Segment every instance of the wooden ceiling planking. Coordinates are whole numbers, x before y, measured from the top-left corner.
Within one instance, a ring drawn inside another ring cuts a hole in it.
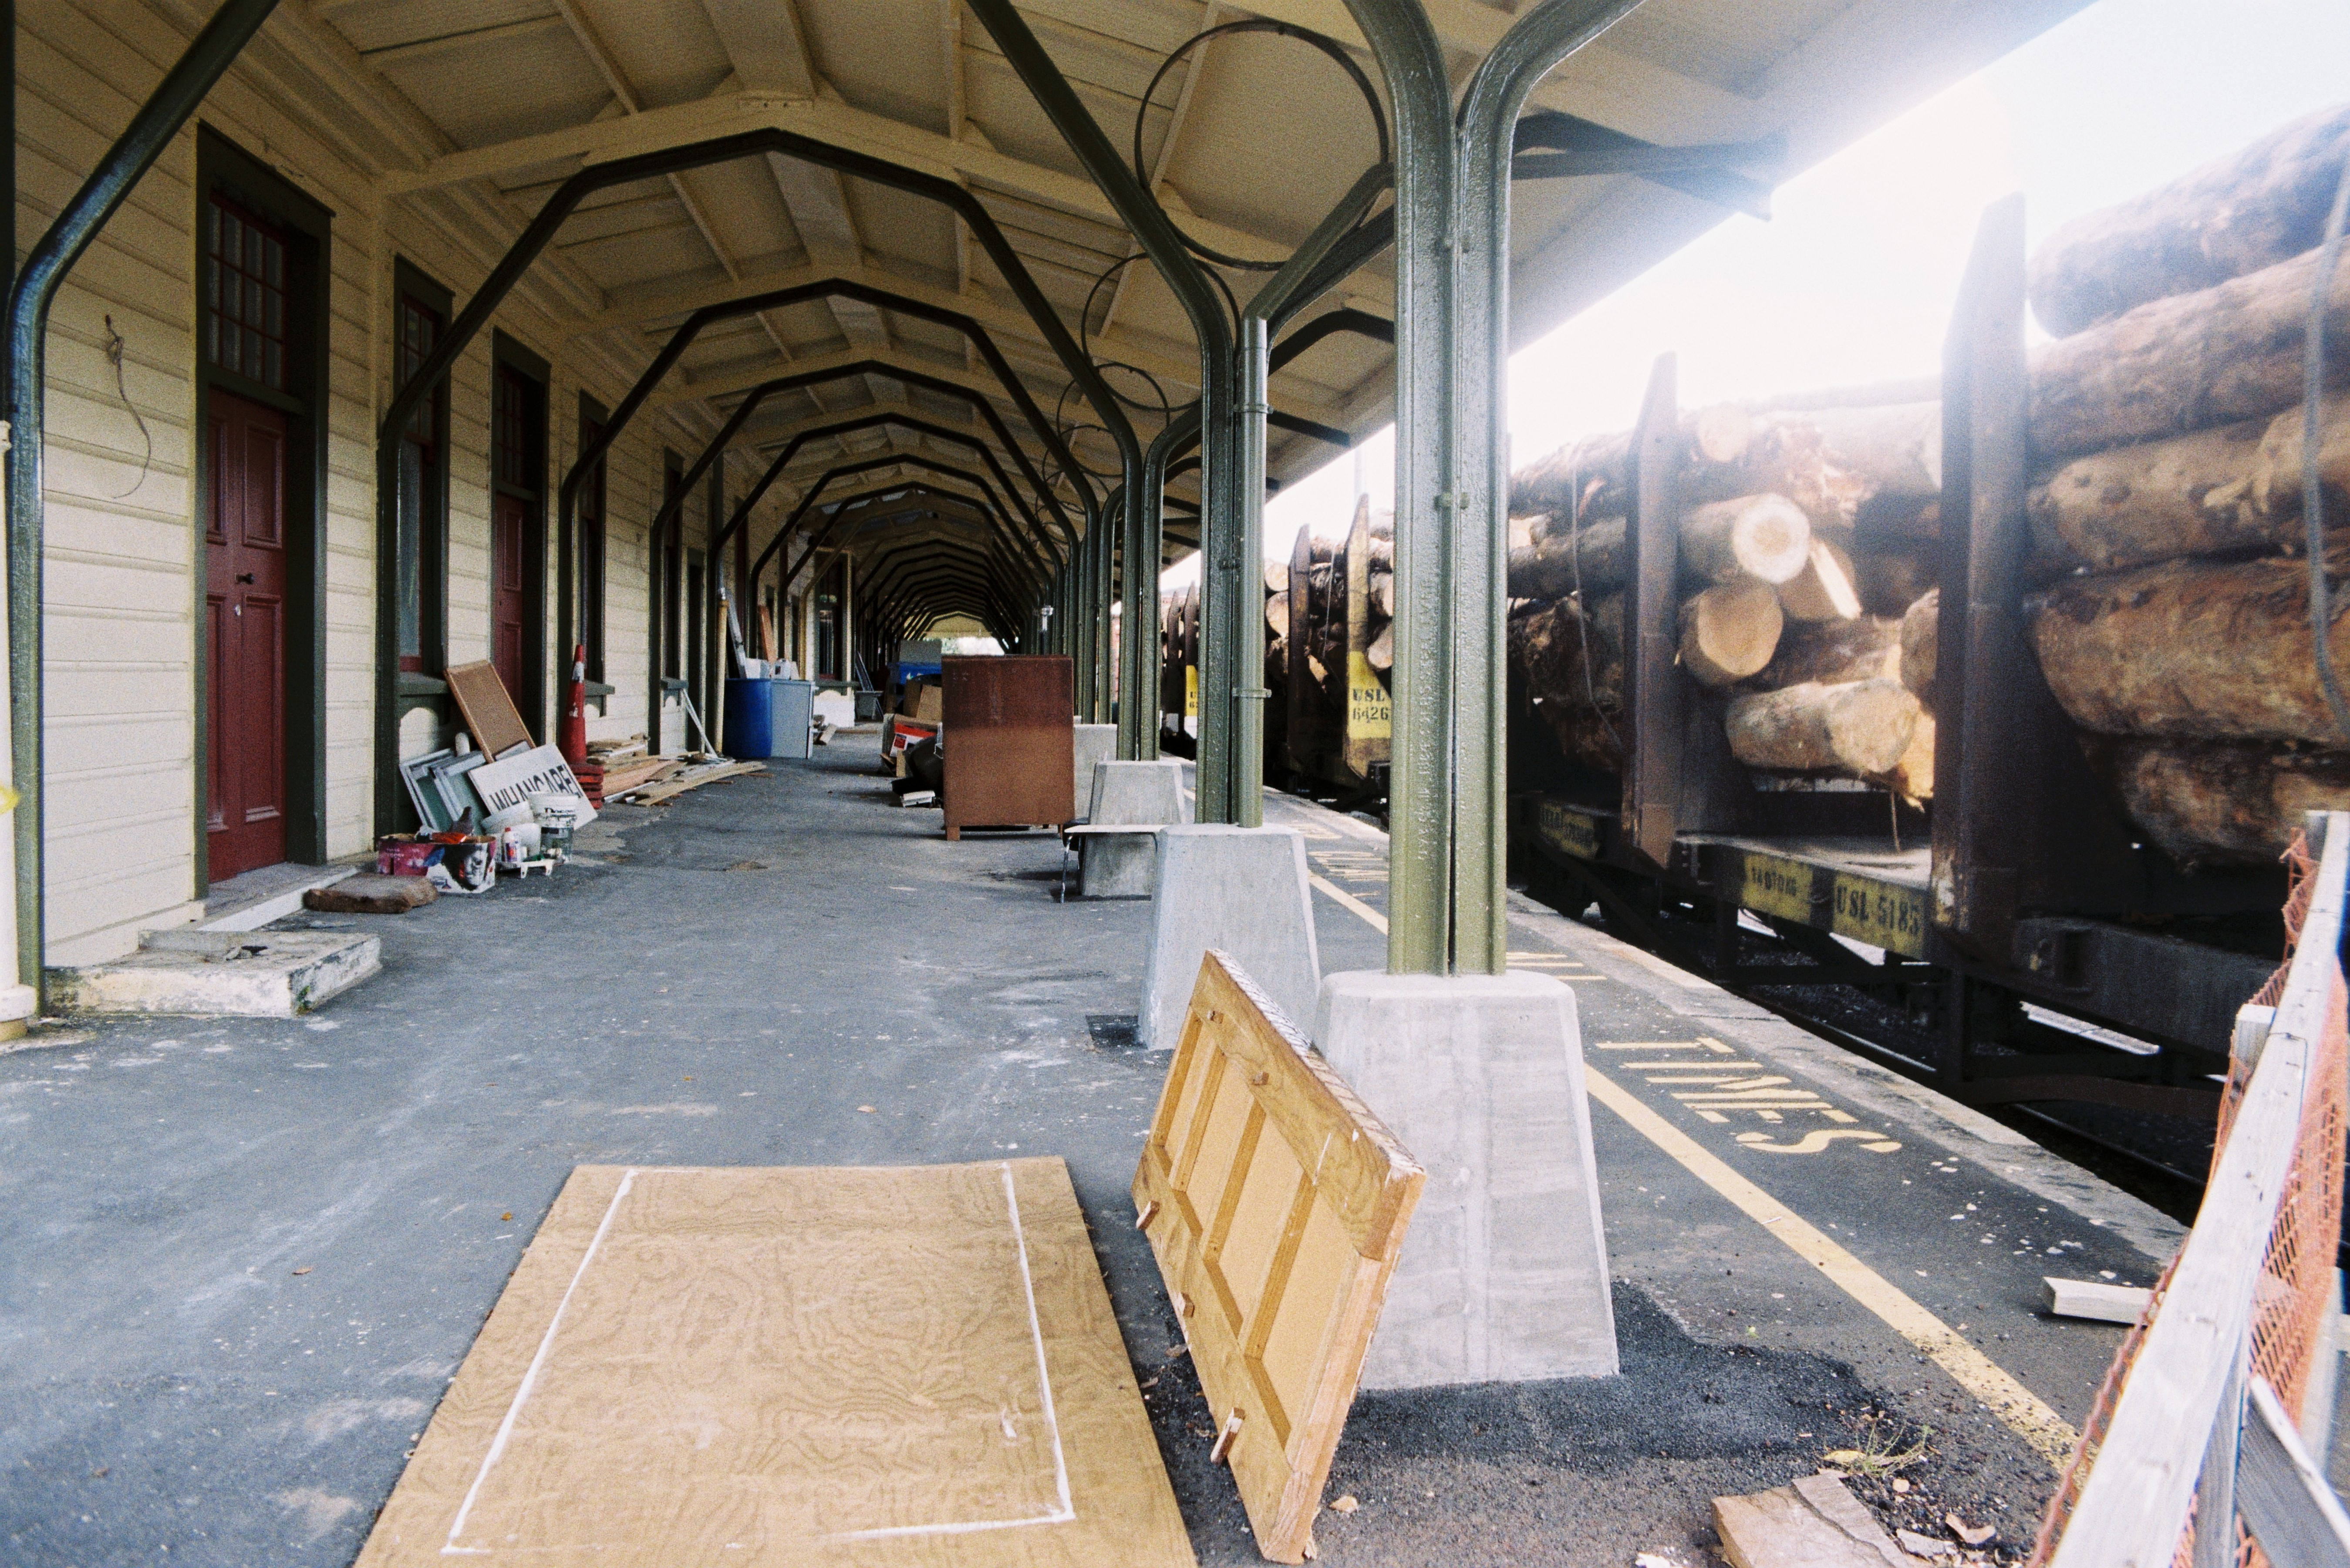
[[[1770,67],[1853,8],[1853,0],[1778,0],[1773,5],[1726,7],[1699,0],[1649,0],[1607,33],[1607,43],[1611,51],[1654,63],[1741,97],[1761,98]]]
[[[407,97],[432,123],[458,146],[483,145],[562,129],[589,119],[610,96],[598,74],[567,30],[536,33],[505,42],[389,60],[381,68],[384,79]],[[498,91],[481,91],[487,59],[497,60]]]
[[[1095,276],[1133,246],[981,24],[951,0],[311,0],[298,25],[347,40],[374,67],[388,99],[403,97],[460,149],[483,149],[643,111],[674,126],[570,138],[566,157],[493,176],[517,223],[588,157],[727,122],[719,107],[742,91],[827,99],[834,132],[917,163],[960,167],[1071,331]],[[1954,8],[1909,0],[1804,0],[1727,9],[1710,0],[1651,0],[1539,88],[1537,99],[1661,141],[1721,140],[1786,129],[1804,161],[2076,8],[2082,0],[2015,0],[2001,7]],[[1021,375],[1047,407],[1067,378],[980,247],[932,205],[890,189],[770,162],[715,167],[588,204],[557,242],[572,297],[592,280],[612,317],[631,301],[719,288],[736,293],[795,263],[921,281],[939,298],[968,288]],[[1143,152],[1156,169],[1189,74],[1198,75],[1165,165],[1170,208],[1195,234],[1233,229],[1263,239],[1249,254],[1274,259],[1305,234],[1371,156],[1371,132],[1350,83],[1292,40],[1223,38],[1168,76],[1147,113]],[[1513,332],[1524,342],[1721,220],[1721,213],[1659,186],[1619,178],[1532,183],[1515,194]],[[1335,0],[1022,0],[1024,15],[1117,149],[1126,151],[1140,92],[1165,56],[1207,23],[1255,14],[1353,33]],[[888,311],[839,301],[743,322],[689,356],[689,374],[734,383],[742,366],[901,346],[915,361],[968,360],[963,346]],[[1191,324],[1147,263],[1130,266],[1098,353],[1144,361],[1177,400],[1192,395]],[[1319,410],[1386,408],[1387,350],[1342,337],[1324,344],[1276,385]],[[1523,5],[1426,0],[1431,19],[1462,73]],[[1392,261],[1383,257],[1332,296],[1389,310]],[[1290,477],[1328,457],[1326,445],[1274,435],[1274,468]],[[622,358],[651,352],[664,333],[636,330],[605,340]],[[843,384],[822,393],[835,406],[854,394]],[[939,140],[969,125],[962,148]],[[1258,279],[1229,277],[1243,296]]]
[[[929,198],[868,182],[845,182],[857,230],[865,252],[888,256],[893,265],[950,277],[955,266],[955,229],[958,221],[949,210]]]
[[[1355,85],[1336,66],[1301,43],[1281,38],[1244,36],[1217,40],[1193,92],[1183,129],[1167,169],[1169,182],[1197,213],[1292,244],[1303,240],[1378,156],[1377,128]]]
[[[311,9],[362,54],[384,47],[556,15],[548,0],[325,0]]]
[[[851,105],[941,134],[948,130],[943,15],[938,0],[799,0],[797,13],[813,66],[822,79]]]
[[[1201,29],[1207,8],[1204,0],[1025,0],[1021,8],[1035,22],[1052,21],[1066,29],[1100,34],[1117,38],[1160,59]]]
[[[690,0],[563,0],[618,69],[640,110],[697,100],[716,90],[735,68],[708,14]]]

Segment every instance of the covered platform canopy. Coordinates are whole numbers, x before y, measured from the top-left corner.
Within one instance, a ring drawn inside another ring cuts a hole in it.
[[[586,167],[770,126],[951,182],[972,196],[1054,312],[1123,399],[1141,441],[1201,390],[1200,348],[1180,303],[987,29],[957,0],[509,1],[459,6],[400,0],[321,0],[281,13],[253,47],[283,59],[291,87],[337,97],[396,202],[437,204],[502,249],[566,178]],[[650,359],[692,311],[772,292],[805,296],[704,327],[653,396],[696,410],[714,435],[748,389],[775,378],[840,370],[766,398],[733,438],[765,449],[846,415],[907,410],[931,425],[990,441],[973,400],[984,400],[1075,514],[1073,485],[972,339],[983,331],[1076,458],[1109,488],[1120,454],[1083,391],[970,223],[924,194],[771,151],[613,185],[586,197],[525,282],[631,369]],[[1184,47],[1202,31],[1253,18],[1327,36],[1382,92],[1380,69],[1339,0],[1048,0],[1018,12],[1118,151],[1139,147],[1146,181],[1180,228],[1207,250],[1260,265],[1286,257],[1379,154],[1380,126],[1347,73],[1294,36],[1236,31]],[[1527,109],[1666,146],[1786,140],[1783,168],[1797,170],[2076,8],[2074,0],[1953,7],[1906,0],[1793,0],[1760,7],[1648,0],[1535,88]],[[1512,340],[1538,336],[1753,198],[1754,192],[1617,173],[1525,182],[1513,196]],[[1393,416],[1393,349],[1360,329],[1333,333],[1274,374],[1268,471],[1295,478]],[[902,449],[964,465],[972,454],[935,433],[889,423],[806,442],[778,483],[801,487],[839,462]],[[1512,25],[1511,6],[1433,0],[1425,8],[1457,88]],[[1291,331],[1340,313],[1392,320],[1395,253],[1386,250],[1307,306]],[[1198,544],[1198,472],[1178,477],[1163,548],[1170,555]],[[1243,300],[1260,278],[1216,268]]]
[[[37,428],[46,394],[38,348],[58,280],[231,64],[239,60],[373,182],[374,223],[426,216],[488,270],[432,348],[379,366],[374,502],[381,540],[398,532],[401,431],[508,299],[553,315],[579,355],[634,381],[601,440],[655,410],[707,437],[651,525],[658,535],[728,449],[766,455],[764,478],[706,545],[723,550],[769,492],[793,509],[760,557],[785,580],[837,535],[853,546],[859,644],[880,655],[950,614],[975,618],[1012,647],[1074,654],[1079,717],[1119,721],[1121,756],[1156,753],[1138,694],[1157,688],[1159,564],[1205,542],[1200,817],[1252,826],[1261,818],[1263,678],[1252,670],[1263,495],[1391,419],[1399,422],[1394,801],[1399,862],[1395,962],[1403,969],[1498,968],[1503,358],[1734,210],[1765,211],[1772,183],[2074,10],[2079,0],[1794,0],[1731,7],[1691,0],[231,0],[163,3],[201,33],[30,257],[14,303],[12,417]],[[45,497],[36,450],[10,459],[13,748],[29,792],[16,822],[19,927],[40,929],[42,716],[38,617]],[[567,648],[588,581],[571,546],[578,484],[606,448],[591,442],[564,474],[556,519],[555,643]],[[373,715],[379,815],[398,759],[399,699],[386,683]],[[400,658],[380,616],[378,664]]]

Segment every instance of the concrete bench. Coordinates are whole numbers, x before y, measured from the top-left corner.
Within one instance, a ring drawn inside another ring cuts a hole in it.
[[[1077,845],[1081,898],[1148,898],[1154,890],[1157,832],[1163,826],[1190,820],[1181,792],[1180,762],[1099,761],[1092,773],[1089,809],[1084,821],[1068,828],[1064,842]]]

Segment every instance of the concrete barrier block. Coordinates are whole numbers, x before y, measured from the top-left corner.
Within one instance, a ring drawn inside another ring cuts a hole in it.
[[[1117,754],[1117,726],[1113,724],[1096,724],[1075,722],[1074,727],[1073,760],[1074,763],[1072,805],[1088,799],[1096,767],[1098,763],[1115,759]]]
[[[1080,794],[1089,802],[1088,821],[1096,825],[1132,825],[1155,826],[1188,823],[1191,815],[1182,794],[1180,761],[1121,761],[1106,759],[1097,763],[1091,772],[1089,791]]]
[[[1095,826],[1133,826],[1135,833],[1086,836],[1079,844],[1079,895],[1086,898],[1149,897],[1155,885],[1156,828],[1189,820],[1181,788],[1181,763],[1174,761],[1113,761],[1097,762],[1092,774],[1088,822]]]
[[[1154,896],[1139,1025],[1142,1044],[1155,1049],[1172,1049],[1180,1039],[1181,1022],[1206,950],[1212,947],[1229,954],[1294,1022],[1311,1018],[1320,980],[1303,836],[1289,828],[1176,824],[1157,834]]]
[[[1530,973],[1440,977],[1349,971],[1330,976],[1321,986],[1313,1036],[1320,1051],[1429,1172],[1362,1375],[1363,1387],[1395,1388],[1612,1375],[1619,1370],[1575,994],[1555,978]]]

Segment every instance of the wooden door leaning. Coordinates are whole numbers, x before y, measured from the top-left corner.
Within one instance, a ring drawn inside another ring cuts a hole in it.
[[[1263,1553],[1276,1563],[1303,1562],[1336,1446],[1425,1172],[1230,958],[1208,951],[1131,1190],[1217,1422],[1215,1457],[1228,1460]]]

